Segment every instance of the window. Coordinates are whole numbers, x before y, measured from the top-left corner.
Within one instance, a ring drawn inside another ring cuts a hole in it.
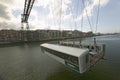
[[[59,57],[66,60],[78,65],[78,58],[74,56],[73,56],[63,53],[53,50],[47,49],[49,48],[44,48],[45,50],[49,52],[49,53]]]

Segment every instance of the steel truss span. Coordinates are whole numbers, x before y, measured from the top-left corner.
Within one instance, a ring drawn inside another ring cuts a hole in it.
[[[28,19],[31,11],[34,3],[36,1],[34,0],[25,0],[24,9],[23,14],[20,16],[22,16],[21,20],[22,26],[21,24],[21,29],[23,29],[23,23],[29,24],[28,23]],[[27,30],[28,28],[30,26],[27,26]]]

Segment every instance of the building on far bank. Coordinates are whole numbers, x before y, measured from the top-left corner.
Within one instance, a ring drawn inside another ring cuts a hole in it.
[[[47,40],[52,39],[67,38],[74,37],[89,36],[93,36],[93,33],[91,32],[87,32],[87,33],[76,30],[72,31],[68,30],[61,30],[63,31],[55,30],[0,30],[0,41],[7,41],[11,42],[22,41],[34,41]]]

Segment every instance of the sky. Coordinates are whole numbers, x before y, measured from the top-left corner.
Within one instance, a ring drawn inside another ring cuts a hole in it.
[[[100,0],[100,7],[99,4],[99,0],[35,0],[35,2],[29,18],[29,22],[30,30],[42,29],[46,29],[65,30],[78,30],[86,32],[89,31],[104,33],[109,33],[120,32],[120,0]],[[23,13],[24,5],[25,0],[0,0],[0,29],[11,29],[20,30],[21,28],[21,14]],[[98,25],[96,22],[97,22],[97,15],[100,15],[99,16],[98,19]],[[98,7],[99,9],[99,14],[98,14]],[[96,28],[96,24],[97,24],[97,31]]]

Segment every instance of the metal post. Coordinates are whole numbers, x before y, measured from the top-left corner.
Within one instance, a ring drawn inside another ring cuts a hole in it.
[[[97,48],[96,39],[96,38],[94,38],[94,48],[96,52],[97,50],[96,46]]]
[[[82,43],[81,45],[82,42],[80,38],[79,41],[79,47],[82,48]]]
[[[96,38],[94,38],[94,43],[96,46]]]
[[[26,29],[29,30],[30,29],[29,26],[28,21],[26,24]]]

